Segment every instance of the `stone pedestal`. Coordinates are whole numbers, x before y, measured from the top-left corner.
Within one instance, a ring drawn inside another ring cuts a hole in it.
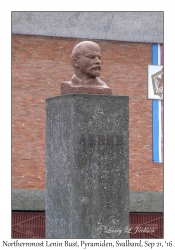
[[[129,117],[128,97],[124,96],[101,95],[79,94],[70,94],[46,99],[47,111],[46,138],[46,207],[46,238],[129,238],[129,234],[125,232],[125,228],[129,226],[129,184],[128,175],[129,153],[128,139],[129,135],[128,129]]]

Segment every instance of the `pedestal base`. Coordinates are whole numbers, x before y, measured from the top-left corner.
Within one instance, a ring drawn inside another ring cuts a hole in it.
[[[47,164],[46,173],[46,238],[129,238],[129,234],[125,230],[129,225],[129,195],[128,164],[129,160],[128,139],[128,97],[124,96],[98,95],[78,94],[70,94],[47,99],[47,121],[46,138],[47,142],[46,153],[46,160]]]

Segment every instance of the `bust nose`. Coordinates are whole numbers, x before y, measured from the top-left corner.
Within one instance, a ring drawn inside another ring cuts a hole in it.
[[[101,62],[102,61],[98,58],[100,57],[96,57],[95,60],[96,63],[100,64]]]

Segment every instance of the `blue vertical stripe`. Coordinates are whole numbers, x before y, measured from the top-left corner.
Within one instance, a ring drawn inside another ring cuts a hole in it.
[[[153,124],[152,124],[153,126],[153,161],[155,162],[159,162],[159,104],[159,100],[153,100],[152,102],[153,118],[152,116],[153,122],[152,120]]]
[[[153,138],[153,161],[155,162],[159,162],[159,104],[159,100],[153,100],[152,103],[152,118]],[[152,44],[152,64],[154,65],[158,65],[158,44]]]
[[[152,44],[152,64],[154,65],[158,65],[158,44]]]

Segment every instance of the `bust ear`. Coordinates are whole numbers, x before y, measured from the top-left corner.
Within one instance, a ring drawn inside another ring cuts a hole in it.
[[[72,58],[71,60],[72,66],[78,68],[78,58]]]

